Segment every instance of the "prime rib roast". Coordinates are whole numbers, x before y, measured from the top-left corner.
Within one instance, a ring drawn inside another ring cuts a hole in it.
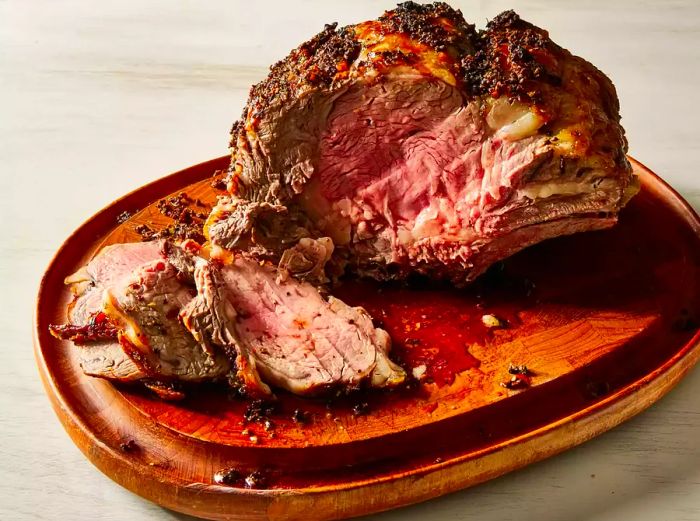
[[[205,229],[209,240],[223,250],[245,249],[274,259],[302,237],[330,237],[334,244],[333,262],[339,270],[380,279],[401,278],[416,272],[465,284],[495,262],[546,238],[613,226],[618,212],[637,187],[625,154],[628,146],[620,122],[618,101],[612,82],[591,64],[551,42],[547,32],[521,19],[511,11],[500,14],[480,32],[446,3],[422,5],[407,1],[375,20],[340,28],[333,23],[273,66],[267,78],[253,87],[242,117],[232,127],[229,193],[212,212]]]
[[[332,24],[273,66],[267,78],[253,87],[241,118],[232,127],[228,195],[219,199],[203,228],[207,243],[156,241],[109,246],[67,281],[77,295],[69,310],[69,324],[52,326],[53,335],[79,344],[81,366],[86,374],[114,380],[142,382],[165,398],[180,398],[176,384],[224,380],[251,395],[269,395],[277,388],[304,395],[363,386],[392,387],[406,380],[406,371],[389,359],[391,340],[363,309],[349,306],[326,292],[340,275],[402,280],[413,273],[466,285],[495,262],[527,246],[552,237],[613,226],[620,210],[638,188],[625,154],[627,149],[615,90],[609,79],[591,64],[553,43],[545,32],[508,11],[496,17],[480,32],[449,5],[406,2],[376,20],[340,28]]]

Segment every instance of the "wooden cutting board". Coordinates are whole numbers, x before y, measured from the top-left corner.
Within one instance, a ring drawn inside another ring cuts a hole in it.
[[[222,157],[169,175],[119,199],[87,221],[61,246],[41,281],[35,318],[34,345],[40,372],[55,411],[74,442],[99,469],[126,488],[165,507],[209,519],[268,519],[321,520],[346,518],[415,503],[487,480],[577,445],[634,416],[664,395],[690,370],[700,355],[700,219],[678,194],[645,167],[632,160],[643,189],[622,212],[619,224],[613,229],[551,240],[518,253],[465,291],[420,281],[408,286],[347,282],[336,292],[349,303],[365,306],[393,336],[395,357],[422,379],[405,389],[327,400],[304,399],[279,393],[268,425],[243,418],[251,404],[217,387],[194,391],[182,402],[166,403],[143,391],[84,376],[78,364],[76,347],[49,336],[47,324],[64,322],[70,295],[62,280],[108,243],[140,240],[136,227],[142,223],[157,229],[169,223],[155,205],[162,198],[182,192],[197,200],[203,213],[220,192],[211,187],[211,178],[217,169],[225,169],[229,159]],[[508,389],[509,365],[526,365],[532,374],[521,388]],[[241,476],[227,485],[218,483],[214,476],[231,467]],[[481,323],[483,314],[495,315],[505,327],[490,329]],[[246,488],[245,477],[257,471],[257,488]]]

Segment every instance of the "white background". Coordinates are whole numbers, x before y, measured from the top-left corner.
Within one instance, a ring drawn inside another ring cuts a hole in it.
[[[250,84],[264,77],[267,67],[328,22],[352,23],[375,17],[393,4],[386,1],[158,1],[136,0],[102,1],[0,0],[0,290],[0,520],[90,520],[188,519],[140,499],[102,476],[75,448],[56,419],[43,392],[33,358],[30,325],[38,279],[55,249],[82,221],[120,195],[158,177],[197,162],[225,154],[230,125],[240,113]],[[671,521],[700,520],[700,371],[693,372],[676,389],[646,413],[595,440],[562,455],[478,487],[424,504],[373,517],[378,520],[477,520],[481,521],[628,520]],[[502,10],[513,7],[525,18],[548,29],[556,42],[593,62],[612,78],[618,90],[632,154],[664,177],[696,207],[700,207],[700,144],[700,3],[692,0],[663,2],[628,1],[568,2],[556,1],[472,1],[452,2],[479,26]]]

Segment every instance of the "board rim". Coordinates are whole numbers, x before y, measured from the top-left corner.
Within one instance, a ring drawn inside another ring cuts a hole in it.
[[[155,191],[176,179],[180,180],[177,190],[202,179],[200,173],[188,180],[189,173],[224,168],[229,156],[222,156],[177,171],[129,192],[95,213],[66,238],[50,261],[40,281],[33,321],[34,354],[42,381],[55,412],[74,443],[95,466],[116,482],[135,493],[168,508],[189,514],[212,519],[232,519],[231,513],[207,512],[189,507],[187,495],[217,494],[263,498],[269,501],[267,510],[260,513],[262,519],[292,518],[289,511],[274,507],[281,499],[292,496],[302,507],[296,507],[301,519],[308,519],[308,504],[323,504],[325,497],[331,494],[352,495],[355,490],[372,488],[372,495],[382,494],[382,488],[399,481],[421,477],[422,486],[414,486],[412,497],[388,498],[361,511],[350,510],[339,515],[329,512],[312,519],[332,519],[377,512],[422,501],[476,484],[562,452],[601,434],[643,411],[670,391],[700,359],[700,331],[667,360],[643,376],[625,385],[612,394],[586,407],[546,425],[478,450],[459,455],[444,462],[430,464],[393,474],[338,484],[291,489],[246,490],[207,484],[192,488],[181,482],[163,483],[159,485],[183,487],[186,492],[168,499],[168,495],[148,493],[149,487],[135,487],[116,472],[111,472],[105,458],[132,469],[143,466],[103,443],[70,405],[70,401],[60,389],[44,358],[39,331],[41,308],[48,279],[71,240],[84,232],[117,207],[127,205],[136,195],[146,191]],[[641,183],[650,188],[673,209],[700,239],[700,216],[669,184],[640,162],[630,157],[631,164],[645,175]],[[481,458],[493,458],[515,448],[526,452],[530,445],[546,437],[551,439],[547,449],[529,453],[506,468],[491,468],[486,464],[479,475],[468,472],[471,463]],[[607,415],[608,422],[583,434],[577,433],[579,425]],[[439,490],[430,487],[437,476],[446,474],[453,479]]]

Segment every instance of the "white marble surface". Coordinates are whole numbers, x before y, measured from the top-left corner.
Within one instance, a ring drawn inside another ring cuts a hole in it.
[[[386,1],[173,1],[126,0],[101,2],[81,1],[0,0],[0,224],[0,286],[3,292],[0,334],[0,520],[58,520],[187,519],[147,502],[117,486],[88,463],[63,432],[44,395],[33,360],[30,327],[36,288],[41,274],[54,250],[83,220],[119,195],[167,173],[226,152],[228,128],[239,114],[250,83],[263,77],[267,66],[331,20],[348,23],[374,17],[393,3]],[[431,502],[373,517],[383,521],[406,519],[503,521],[610,520],[676,521],[700,519],[700,373],[696,370],[662,401],[637,418],[583,446],[490,483]],[[700,120],[700,4],[696,1],[592,1],[454,1],[477,24],[512,6],[526,18],[549,29],[554,40],[591,61],[612,77],[618,89],[632,154],[658,172],[698,208],[700,204],[700,149],[695,128]]]

